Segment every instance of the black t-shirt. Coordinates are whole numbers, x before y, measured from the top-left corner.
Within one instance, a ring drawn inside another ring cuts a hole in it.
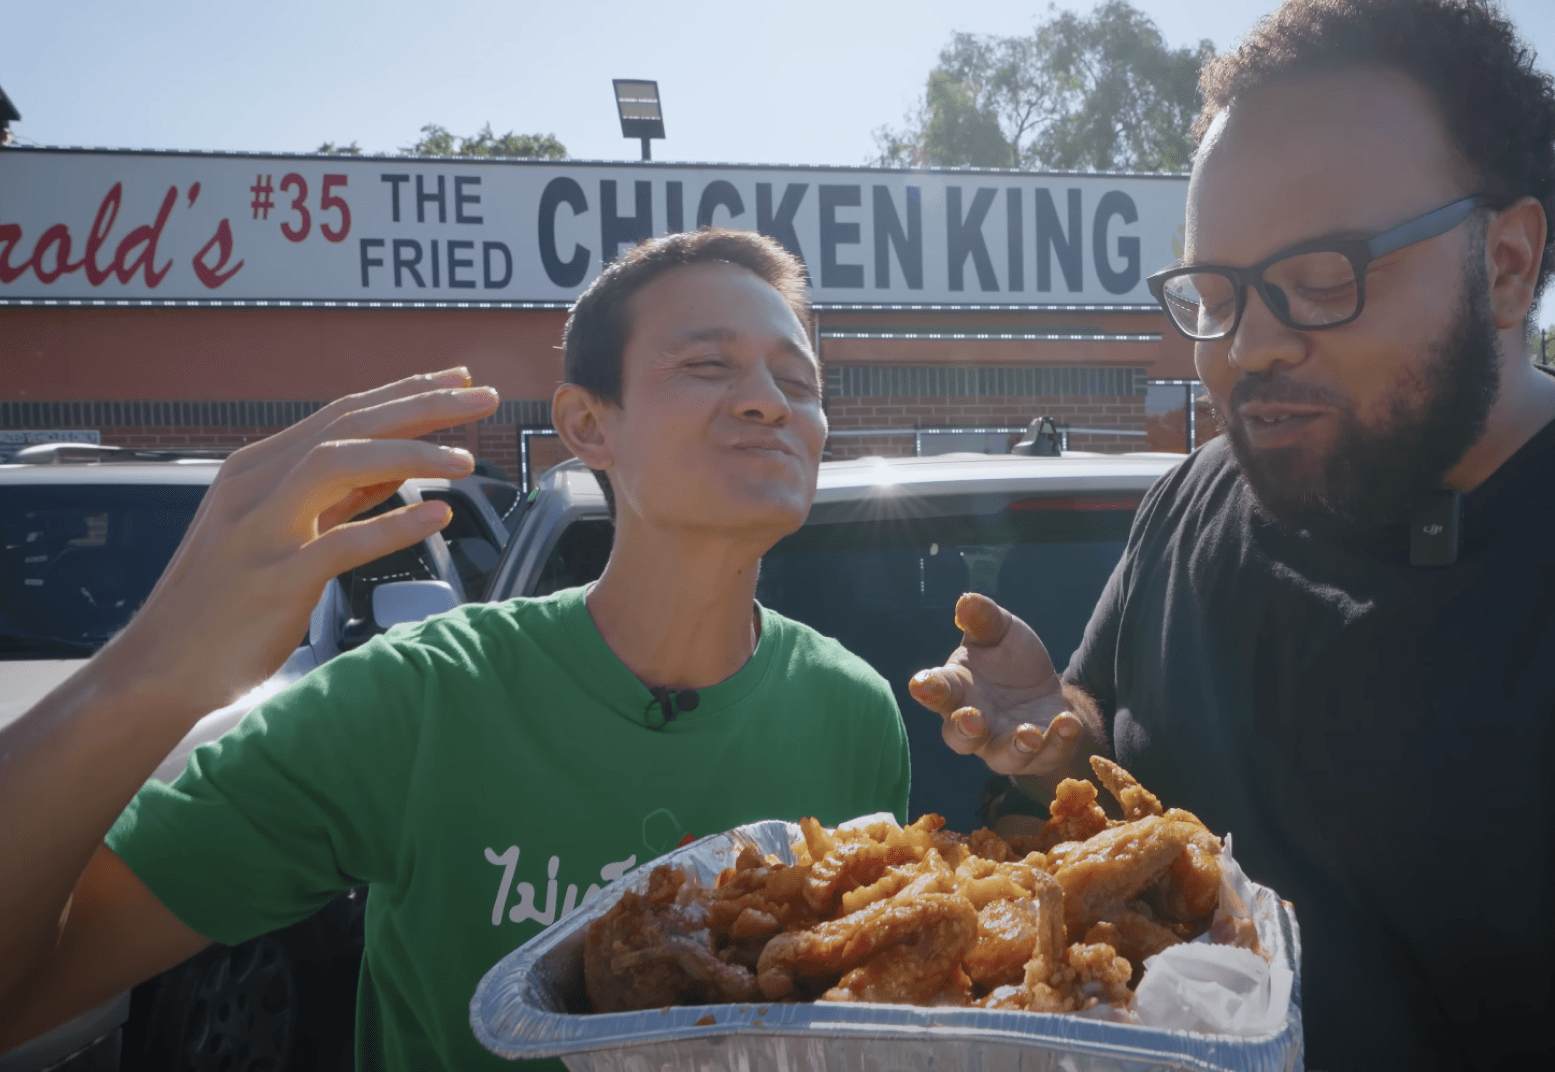
[[[1249,875],[1294,903],[1304,942],[1303,1008],[1310,1068],[1529,1067],[1525,1054],[1555,1050],[1551,995],[1555,899],[1552,895],[1551,730],[1555,704],[1555,423],[1546,427],[1465,500],[1458,562],[1442,569],[1410,566],[1405,529],[1354,545],[1289,531],[1261,514],[1223,439],[1204,446],[1154,487],[1140,507],[1128,544],[1067,671],[1106,711],[1118,760],[1169,805],[1190,809],[1215,831],[1233,834],[1235,854]]]

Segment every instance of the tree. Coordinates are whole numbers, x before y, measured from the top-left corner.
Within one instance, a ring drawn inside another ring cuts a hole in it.
[[[1197,83],[1200,66],[1214,55],[1212,42],[1204,39],[1196,48],[1168,49],[1155,23],[1124,0],[1108,0],[1086,17],[1054,10],[1026,36],[1005,37],[956,33],[939,55],[939,65],[930,73],[924,96],[899,131],[884,127],[876,131],[877,163],[886,165],[995,166],[1069,170],[1180,170],[1189,166],[1192,150],[1189,129],[1200,104]]]
[[[315,151],[320,154],[343,155],[361,155],[362,151],[357,142],[353,141],[348,145],[338,145],[333,142],[325,142]]]
[[[421,127],[421,137],[414,145],[400,149],[404,155],[440,155],[539,158],[544,159],[567,159],[567,149],[553,134],[517,134],[511,131],[499,137],[494,134],[488,122],[474,137],[467,138],[455,135],[440,125],[430,124]]]

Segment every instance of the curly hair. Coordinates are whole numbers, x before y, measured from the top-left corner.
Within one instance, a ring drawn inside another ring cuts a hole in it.
[[[1541,292],[1555,264],[1555,79],[1535,66],[1535,53],[1491,0],[1287,0],[1276,12],[1261,19],[1236,47],[1205,65],[1199,81],[1204,104],[1192,130],[1198,143],[1217,114],[1239,98],[1262,87],[1294,77],[1371,65],[1393,69],[1411,78],[1432,97],[1461,156],[1493,207],[1501,208],[1527,195],[1537,198],[1545,209],[1547,233],[1536,293]]]

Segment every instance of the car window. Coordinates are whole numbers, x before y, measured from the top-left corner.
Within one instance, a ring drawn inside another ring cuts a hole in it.
[[[343,649],[356,648],[378,632],[372,617],[372,592],[379,584],[398,581],[439,580],[423,540],[410,546],[383,556],[338,576],[350,605],[350,617],[343,627],[339,642]],[[383,503],[357,516],[356,520],[377,516],[406,505],[400,495],[396,493]]]
[[[915,518],[808,525],[780,543],[764,558],[756,595],[764,605],[836,639],[865,660],[891,684],[908,728],[913,762],[911,812],[938,811],[957,830],[978,826],[975,812],[988,771],[979,759],[952,754],[941,742],[939,719],[925,712],[906,692],[906,681],[916,670],[941,663],[961,640],[953,621],[954,602],[967,590],[985,593],[1033,625],[1061,671],[1078,645],[1101,590],[1122,552],[1133,512],[1132,505],[1029,500],[992,515]]]
[[[481,485],[481,491],[498,514],[509,536],[516,530],[523,514],[520,489],[516,485],[486,483]]]
[[[207,487],[203,485],[61,485],[15,485],[0,487],[0,638],[0,653],[46,655],[50,639],[82,646],[82,655],[104,644],[139,608],[166,567],[195,514]]]
[[[442,501],[449,505],[453,515],[449,523],[441,532],[461,580],[467,599],[476,600],[483,597],[490,578],[500,559],[500,545],[495,535],[489,531],[478,509],[464,492],[453,489],[434,488],[421,490],[422,499]]]
[[[563,530],[546,561],[533,596],[544,596],[563,589],[591,583],[602,574],[609,557],[613,535],[613,524],[606,519],[575,521]]]

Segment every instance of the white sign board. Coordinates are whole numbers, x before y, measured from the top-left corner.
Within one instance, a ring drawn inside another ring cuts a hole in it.
[[[1186,176],[1067,175],[989,171],[706,166],[376,157],[229,155],[14,148],[0,151],[0,302],[564,304],[568,304],[619,251],[644,237],[711,224],[771,234],[805,260],[817,305],[1128,306],[1151,304],[1144,277],[1175,259],[1184,214]]]

